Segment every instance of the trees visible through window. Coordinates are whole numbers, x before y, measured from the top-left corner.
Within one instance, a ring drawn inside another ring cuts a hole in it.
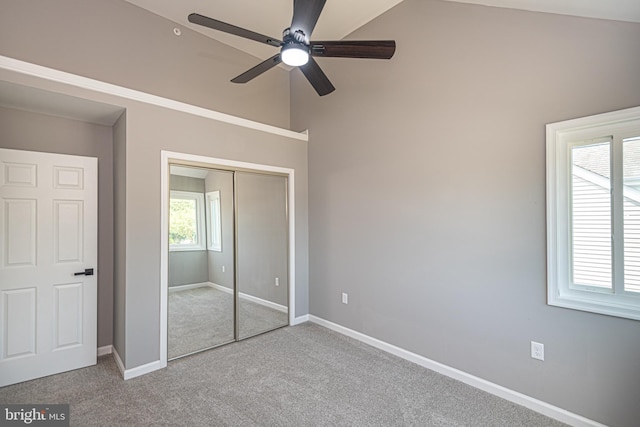
[[[204,232],[204,217],[203,213],[204,205],[204,197],[202,193],[175,191],[170,191],[170,198],[169,221],[169,240],[170,250],[204,250],[205,233]]]

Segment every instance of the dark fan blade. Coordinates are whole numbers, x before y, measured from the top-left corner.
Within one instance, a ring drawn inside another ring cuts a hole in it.
[[[396,46],[395,41],[390,40],[384,41],[315,41],[311,42],[311,55],[319,57],[333,57],[356,58],[385,59],[389,59],[394,55]]]
[[[332,84],[314,59],[311,56],[308,63],[304,65],[299,67],[308,80],[320,96],[326,95],[334,91],[336,89]]]
[[[189,22],[241,37],[278,47],[282,45],[282,41],[239,27],[195,13],[191,13],[188,17]]]
[[[281,63],[280,52],[272,57],[264,61],[242,74],[238,76],[231,80],[231,82],[236,83],[246,83],[256,77],[272,68],[280,63]]]
[[[305,34],[307,38],[307,41],[316,25],[319,17],[325,4],[326,0],[294,0],[294,9],[292,23],[290,28],[293,34],[297,30],[302,30]]]

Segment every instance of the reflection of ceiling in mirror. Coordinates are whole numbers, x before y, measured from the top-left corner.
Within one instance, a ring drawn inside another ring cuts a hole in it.
[[[170,169],[170,173],[173,175],[184,176],[203,179],[206,178],[209,171],[205,169],[189,167],[176,165],[171,165]]]

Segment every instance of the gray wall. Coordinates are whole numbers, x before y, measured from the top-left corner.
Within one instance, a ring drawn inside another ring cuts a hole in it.
[[[204,179],[177,175],[171,173],[170,180],[170,190],[205,193],[205,183]]]
[[[127,115],[123,113],[113,127],[113,149],[114,165],[113,170],[114,202],[113,206],[114,218],[114,301],[113,309],[114,315],[114,324],[113,345],[124,363],[126,360],[126,348],[125,344],[126,328],[126,256],[127,250],[126,241],[127,237],[126,216],[126,172],[127,162],[126,155],[127,133]]]
[[[208,267],[207,250],[203,251],[170,251],[168,255],[168,287],[175,286],[208,282]],[[205,187],[205,183],[204,179],[176,175],[172,174],[170,177],[170,190],[196,192],[204,194]]]
[[[0,107],[0,147],[23,150],[98,157],[98,265],[97,273],[98,295],[98,346],[111,345],[113,336],[113,272],[114,266],[113,255],[114,233],[113,204],[113,139],[111,127],[18,110]]]
[[[205,188],[207,193],[216,190],[220,191],[221,225],[222,232],[221,241],[221,251],[207,251],[208,257],[209,281],[215,284],[229,288],[234,288],[234,262],[235,252],[234,248],[235,242],[234,230],[233,187],[233,173],[228,171],[210,170],[205,179]],[[221,272],[224,265],[225,271]]]
[[[202,283],[208,282],[208,264],[207,251],[170,251],[168,255],[168,287]]]
[[[429,0],[406,0],[350,36],[355,39],[396,39],[399,47],[392,61],[318,59],[337,91],[320,99],[298,71],[292,71],[292,128],[309,129],[310,313],[549,403],[612,426],[636,426],[640,417],[640,322],[546,306],[545,124],[640,105],[640,25]],[[529,358],[531,339],[545,344],[546,362]],[[349,293],[349,305],[341,304],[341,292]]]
[[[276,68],[247,84],[233,84],[229,80],[257,64],[262,60],[220,43],[122,0],[28,0],[1,0],[0,5],[0,54],[14,58],[81,75],[246,118],[287,128],[289,124],[289,82],[287,70]],[[174,36],[173,29],[176,25],[182,29],[181,37]]]

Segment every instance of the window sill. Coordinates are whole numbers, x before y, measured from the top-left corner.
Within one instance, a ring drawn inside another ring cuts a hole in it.
[[[625,318],[635,320],[640,320],[640,309],[636,306],[608,302],[604,302],[599,299],[583,297],[554,295],[548,295],[548,305],[572,309],[617,317]]]
[[[190,246],[186,247],[171,247],[169,248],[169,252],[177,252],[196,251],[203,251],[207,250],[203,247],[195,246]]]

